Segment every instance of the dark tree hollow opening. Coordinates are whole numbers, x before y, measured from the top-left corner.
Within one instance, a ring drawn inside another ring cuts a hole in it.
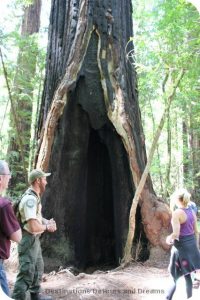
[[[88,151],[87,198],[86,221],[86,267],[97,266],[111,266],[116,265],[116,258],[114,254],[115,250],[114,215],[114,209],[112,185],[112,177],[111,164],[108,151],[103,141],[96,130],[91,129],[89,138]]]

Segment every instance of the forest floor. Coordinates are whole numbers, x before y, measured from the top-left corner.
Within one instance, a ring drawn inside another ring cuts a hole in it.
[[[42,286],[44,293],[52,296],[53,300],[83,300],[94,300],[98,299],[107,300],[158,300],[165,299],[165,294],[169,281],[169,276],[166,263],[157,264],[157,267],[147,262],[143,264],[135,263],[131,263],[124,268],[119,268],[107,271],[96,271],[92,274],[80,273],[76,276],[68,269],[64,269],[58,272],[53,271],[53,272],[44,275]],[[180,278],[177,287],[173,300],[182,300],[186,299],[184,279]],[[8,278],[11,290],[17,273],[7,270]],[[200,299],[200,288],[193,288],[193,297],[189,299]],[[196,275],[200,278],[200,272]]]

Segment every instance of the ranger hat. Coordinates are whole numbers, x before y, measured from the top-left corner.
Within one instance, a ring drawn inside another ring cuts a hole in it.
[[[29,184],[32,184],[37,178],[46,177],[51,175],[51,173],[46,173],[41,170],[37,169],[32,170],[29,174],[28,179]]]

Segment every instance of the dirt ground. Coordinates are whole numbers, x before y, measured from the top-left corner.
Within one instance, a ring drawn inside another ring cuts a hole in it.
[[[76,276],[68,269],[64,269],[57,272],[54,271],[48,274],[45,274],[43,279],[42,286],[44,293],[52,296],[54,300],[76,300],[80,299],[94,300],[98,299],[121,300],[158,300],[165,299],[165,293],[169,280],[169,275],[167,269],[166,263],[155,266],[147,262],[143,264],[135,263],[130,263],[126,268],[119,268],[107,271],[96,271],[91,274],[81,273]],[[186,299],[184,280],[181,278],[178,283],[178,286],[173,300],[182,300]],[[16,272],[7,270],[8,277],[11,289],[15,280]],[[193,297],[189,299],[200,299],[200,288],[196,289],[193,289]],[[200,277],[200,273],[196,275]]]

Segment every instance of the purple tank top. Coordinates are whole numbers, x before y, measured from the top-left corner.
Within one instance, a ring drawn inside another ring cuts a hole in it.
[[[193,212],[191,208],[183,208],[183,210],[186,214],[187,215],[187,219],[186,222],[180,225],[180,236],[184,236],[194,234],[194,220],[195,222]]]

